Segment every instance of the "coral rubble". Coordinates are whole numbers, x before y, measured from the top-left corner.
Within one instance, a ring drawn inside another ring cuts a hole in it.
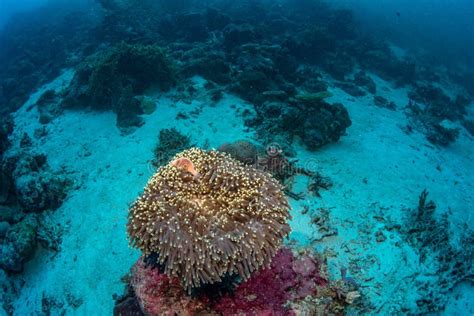
[[[409,94],[410,99],[406,109],[406,113],[409,118],[409,127],[417,129],[426,135],[427,140],[436,145],[445,146],[455,141],[459,134],[459,128],[453,123],[459,121],[463,122],[466,114],[466,110],[469,103],[469,99],[462,95],[458,95],[454,100],[448,96],[439,88],[432,85],[416,85],[414,89]]]
[[[454,240],[446,212],[437,218],[435,212],[437,207],[432,200],[428,200],[428,190],[422,190],[417,208],[409,210],[406,216],[405,229],[402,230],[402,235],[418,253],[421,266],[421,272],[417,279],[418,280],[416,290],[419,296],[417,302],[418,312],[425,313],[441,312],[446,304],[448,295],[456,285],[464,281],[472,282],[474,273],[474,232],[465,226],[459,240]]]

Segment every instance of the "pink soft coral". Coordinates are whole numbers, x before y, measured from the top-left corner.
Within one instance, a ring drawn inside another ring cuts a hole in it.
[[[296,274],[292,269],[293,253],[288,249],[283,249],[278,252],[273,260],[270,268],[263,269],[256,273],[249,279],[238,286],[232,296],[224,296],[213,308],[218,312],[224,314],[238,313],[263,314],[282,314],[286,312],[285,304],[292,296],[290,292],[291,288],[296,285]]]
[[[207,301],[197,301],[186,295],[184,289],[181,285],[179,279],[175,278],[170,278],[166,275],[161,273],[157,269],[146,266],[141,257],[132,269],[132,275],[131,284],[143,312],[148,315],[194,315],[195,313],[204,311]]]
[[[234,290],[232,294],[210,298],[205,292],[197,297],[188,296],[177,278],[170,278],[155,268],[146,266],[141,258],[132,269],[132,278],[131,283],[143,311],[148,315],[175,315],[216,314],[227,315],[231,314],[260,315],[294,315],[298,313],[291,308],[299,309],[306,297],[327,297],[321,304],[329,306],[319,306],[327,311],[333,303],[340,304],[333,299],[337,297],[325,276],[326,268],[325,264],[311,253],[305,253],[295,256],[289,248],[281,248],[273,259],[270,267],[264,268],[255,273],[247,280],[239,284]]]

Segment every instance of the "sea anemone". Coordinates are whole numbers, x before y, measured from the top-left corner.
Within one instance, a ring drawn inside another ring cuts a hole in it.
[[[227,275],[238,275],[244,280],[249,278],[252,272],[270,264],[273,257],[280,247],[284,237],[288,235],[290,228],[287,222],[289,218],[289,205],[280,185],[270,174],[239,162],[227,154],[215,151],[204,151],[193,147],[176,155],[170,164],[161,167],[149,181],[143,193],[132,206],[129,213],[128,232],[132,245],[138,248],[147,256],[154,257],[167,275],[178,277],[188,291],[201,285],[219,282]]]

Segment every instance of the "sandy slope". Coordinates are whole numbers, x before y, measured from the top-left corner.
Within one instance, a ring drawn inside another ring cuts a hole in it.
[[[78,190],[71,191],[66,201],[55,214],[55,220],[66,225],[61,252],[54,257],[41,250],[28,265],[23,276],[26,282],[15,305],[17,314],[22,315],[41,310],[42,296],[55,298],[57,302],[64,302],[69,314],[88,315],[109,315],[113,306],[112,294],[121,292],[123,287],[120,280],[140,254],[127,246],[125,227],[128,206],[138,194],[154,170],[150,165],[159,130],[175,126],[185,134],[189,134],[197,145],[205,147],[217,147],[224,142],[245,138],[251,139],[253,134],[246,131],[241,117],[237,112],[248,106],[232,96],[226,97],[213,107],[198,98],[190,104],[166,98],[159,99],[156,112],[145,117],[146,124],[130,135],[122,136],[115,125],[115,115],[108,113],[67,112],[48,125],[48,135],[42,140],[35,140],[36,151],[47,153],[49,163],[53,169],[65,168],[77,182]],[[402,208],[415,206],[421,189],[427,188],[441,211],[451,209],[454,224],[472,218],[472,213],[474,182],[472,175],[474,151],[473,140],[464,133],[456,143],[445,149],[435,149],[419,134],[405,135],[400,127],[406,119],[401,111],[395,112],[372,106],[372,96],[355,99],[336,89],[331,100],[343,102],[349,110],[353,123],[346,136],[338,143],[327,146],[316,152],[308,152],[300,144],[296,147],[301,165],[318,170],[333,179],[334,186],[331,190],[322,192],[322,198],[311,197],[297,202],[293,201],[292,238],[308,244],[317,234],[310,222],[309,214],[319,207],[330,207],[330,225],[338,229],[338,235],[313,243],[319,250],[329,249],[336,254],[330,261],[334,277],[339,277],[339,268],[350,266],[354,261],[363,268],[356,276],[360,283],[371,286],[367,290],[380,312],[395,311],[401,303],[413,306],[415,297],[407,285],[417,264],[412,251],[405,246],[397,247],[398,236],[388,234],[386,241],[379,243],[374,242],[374,232],[383,225],[383,217],[400,218]],[[26,111],[38,94],[16,113],[15,149],[23,132],[33,135],[33,131],[40,126],[36,109]],[[405,91],[394,89],[384,81],[376,78],[379,94],[395,102],[400,109],[407,103]],[[176,114],[180,111],[188,113],[204,104],[202,111],[195,119],[175,121]],[[49,86],[59,89],[70,80],[72,73],[68,71]],[[307,178],[298,177],[294,191],[306,190]],[[67,304],[82,299],[82,304],[74,309]],[[306,215],[300,214],[304,204],[312,210]],[[195,78],[196,87],[203,90],[201,79]]]

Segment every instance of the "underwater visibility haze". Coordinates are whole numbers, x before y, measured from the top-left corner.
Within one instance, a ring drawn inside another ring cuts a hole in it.
[[[55,0],[0,0],[0,315],[474,315],[474,23],[473,0],[431,1],[206,0]]]

